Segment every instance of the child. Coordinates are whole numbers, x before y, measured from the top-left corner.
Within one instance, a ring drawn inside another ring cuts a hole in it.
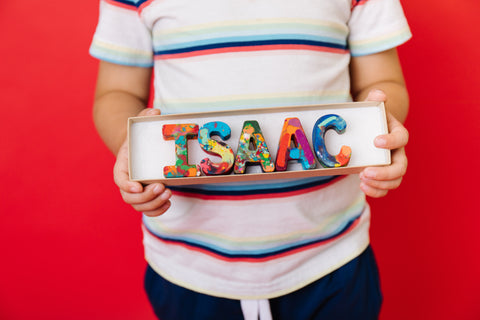
[[[90,51],[100,62],[93,117],[99,133],[111,151],[117,154],[114,177],[124,201],[143,214],[145,256],[149,265],[145,280],[145,288],[155,312],[160,319],[377,319],[382,301],[376,264],[369,243],[370,212],[364,196],[380,197],[399,186],[407,164],[404,148],[409,135],[402,124],[407,114],[408,97],[395,47],[409,39],[410,32],[398,0],[279,0],[202,0],[101,0],[100,18]],[[191,112],[344,102],[354,100],[386,101],[390,134],[377,137],[375,146],[392,150],[391,166],[366,168],[360,175],[354,175],[233,184],[187,186],[166,188],[163,184],[155,183],[145,186],[128,180],[127,168],[126,119],[132,116]],[[154,75],[154,109],[146,109],[153,69]]]

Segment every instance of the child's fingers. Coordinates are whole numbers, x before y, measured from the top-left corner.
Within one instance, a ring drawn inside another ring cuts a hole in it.
[[[163,214],[171,205],[169,200],[171,196],[171,191],[165,188],[163,184],[158,183],[149,185],[145,188],[138,182],[130,181],[128,170],[128,141],[126,140],[119,149],[114,167],[114,180],[116,184],[120,189],[120,193],[125,203],[130,204],[137,211],[142,212],[149,216],[157,216]],[[139,113],[138,116],[151,116],[161,114],[159,109],[146,108]]]
[[[143,191],[143,188],[141,184],[137,182],[130,181],[129,178],[128,172],[122,170],[118,168],[114,167],[114,181],[121,191],[122,192],[134,193],[138,193]]]
[[[361,182],[360,187],[365,194],[371,197],[377,198],[385,196],[389,190],[395,189],[399,187],[406,172],[407,166],[407,159],[404,147],[408,143],[409,133],[402,123],[395,118],[391,113],[387,113],[387,120],[389,133],[376,137],[374,143],[376,147],[386,149],[392,150],[392,161],[391,165],[383,167],[369,167],[363,170],[360,174]],[[386,94],[381,90],[371,90],[366,99],[368,101],[386,101]]]
[[[159,196],[153,200],[149,202],[135,205],[131,205],[136,211],[141,212],[154,212],[165,205],[166,202],[170,201],[164,197],[166,193]]]
[[[367,168],[362,172],[360,174],[361,182],[360,187],[365,194],[371,197],[377,198],[385,196],[389,191],[399,187],[406,172],[408,163],[404,148],[395,150],[392,154],[392,163],[390,166],[382,167],[371,167]]]
[[[129,204],[137,211],[146,213],[147,211],[148,215],[158,215],[164,212],[170,205],[166,206],[166,204],[172,195],[170,190],[165,188],[162,184],[154,184],[146,187],[144,192],[138,193],[130,193],[121,191],[121,194],[124,201]]]
[[[158,195],[152,199],[148,201],[143,203],[133,204],[132,206],[136,211],[143,212],[149,212],[150,214],[157,211],[163,207],[164,207],[167,202],[170,202],[169,199],[171,196],[171,192],[167,189],[162,193]]]
[[[122,190],[120,190],[123,200],[127,203],[133,205],[141,205],[145,203],[151,202],[164,193],[167,192],[168,196],[170,194],[170,191],[165,189],[164,184],[155,183],[157,184],[152,184],[145,187],[143,192],[135,193],[126,192]]]
[[[113,171],[115,184],[122,190],[126,192],[142,192],[143,188],[141,184],[137,182],[130,181],[128,171],[128,146],[126,140],[123,145],[119,149]]]
[[[158,216],[163,214],[170,208],[171,204],[171,202],[169,201],[167,201],[159,208],[155,210],[149,211],[143,211],[143,214],[147,215],[145,216],[153,217]]]
[[[142,192],[143,188],[141,184],[137,182],[130,181],[128,170],[128,142],[126,139],[118,151],[116,162],[114,168],[114,180],[116,184],[122,191],[131,193],[135,193]],[[150,108],[146,108],[141,111],[137,116],[146,116],[159,115],[161,110]]]
[[[408,132],[401,122],[396,119],[391,113],[387,112],[387,119],[389,134],[379,136],[375,139],[374,143],[376,147],[387,149],[391,149],[391,150],[403,147],[408,143],[409,136]],[[366,101],[373,101],[386,102],[386,95],[383,90],[375,89],[369,92]]]
[[[376,147],[381,148],[388,149],[392,150],[404,147],[408,143],[409,137],[408,130],[404,127],[402,123],[397,120],[394,116],[387,112],[387,117],[389,130],[390,134],[381,135],[376,137],[374,143]]]
[[[360,187],[364,193],[368,196],[375,198],[378,198],[383,197],[387,194],[389,190],[379,189],[372,187],[361,182]]]
[[[384,190],[391,190],[395,189],[399,187],[402,181],[403,177],[402,177],[391,180],[385,180],[387,181],[378,180],[362,180],[361,184],[369,187],[372,188]]]
[[[400,148],[392,152],[392,161],[391,165],[383,167],[369,167],[364,169],[360,174],[360,178],[363,180],[370,180],[389,181],[397,179],[403,177],[406,173],[408,165],[408,160],[406,156],[404,148]]]

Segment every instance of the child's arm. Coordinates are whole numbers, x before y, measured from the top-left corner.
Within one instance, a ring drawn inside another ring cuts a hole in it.
[[[160,114],[159,110],[145,108],[148,102],[151,76],[151,68],[146,68],[125,66],[101,61],[98,74],[93,113],[94,121],[99,134],[107,146],[117,157],[114,169],[114,179],[125,202],[132,205],[134,209],[150,216],[156,216],[162,214],[169,208],[171,192],[163,184],[157,183],[149,185],[144,188],[140,183],[129,181],[128,170],[127,122],[128,117]]]
[[[387,118],[390,134],[378,136],[375,141],[375,146],[392,150],[392,162],[390,166],[382,167],[370,167],[363,170],[360,174],[362,190],[368,195],[374,197],[381,197],[386,195],[389,190],[397,188],[400,184],[407,168],[407,159],[404,148],[408,141],[408,132],[403,125],[408,112],[408,95],[396,49],[392,49],[379,53],[365,56],[353,57],[350,64],[351,81],[351,90],[354,100],[359,101],[365,100],[384,101],[387,111]]]

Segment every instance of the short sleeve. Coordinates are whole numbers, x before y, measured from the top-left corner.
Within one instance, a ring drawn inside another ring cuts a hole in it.
[[[153,64],[153,53],[151,32],[142,21],[135,5],[133,2],[112,0],[100,0],[99,21],[89,51],[93,57],[110,62],[125,65],[145,67],[151,67]]]
[[[360,0],[355,2],[349,22],[349,27],[350,31],[348,41],[350,50],[352,56],[361,56],[376,53],[390,49],[400,45],[411,38],[411,33],[401,5],[399,0]]]

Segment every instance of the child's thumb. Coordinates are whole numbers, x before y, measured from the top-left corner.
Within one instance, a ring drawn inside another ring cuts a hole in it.
[[[364,100],[369,101],[375,101],[384,102],[386,99],[386,95],[383,90],[377,89],[372,89],[368,94],[366,99]]]
[[[149,116],[160,115],[160,111],[159,109],[151,108],[145,108],[137,115],[140,116]]]

